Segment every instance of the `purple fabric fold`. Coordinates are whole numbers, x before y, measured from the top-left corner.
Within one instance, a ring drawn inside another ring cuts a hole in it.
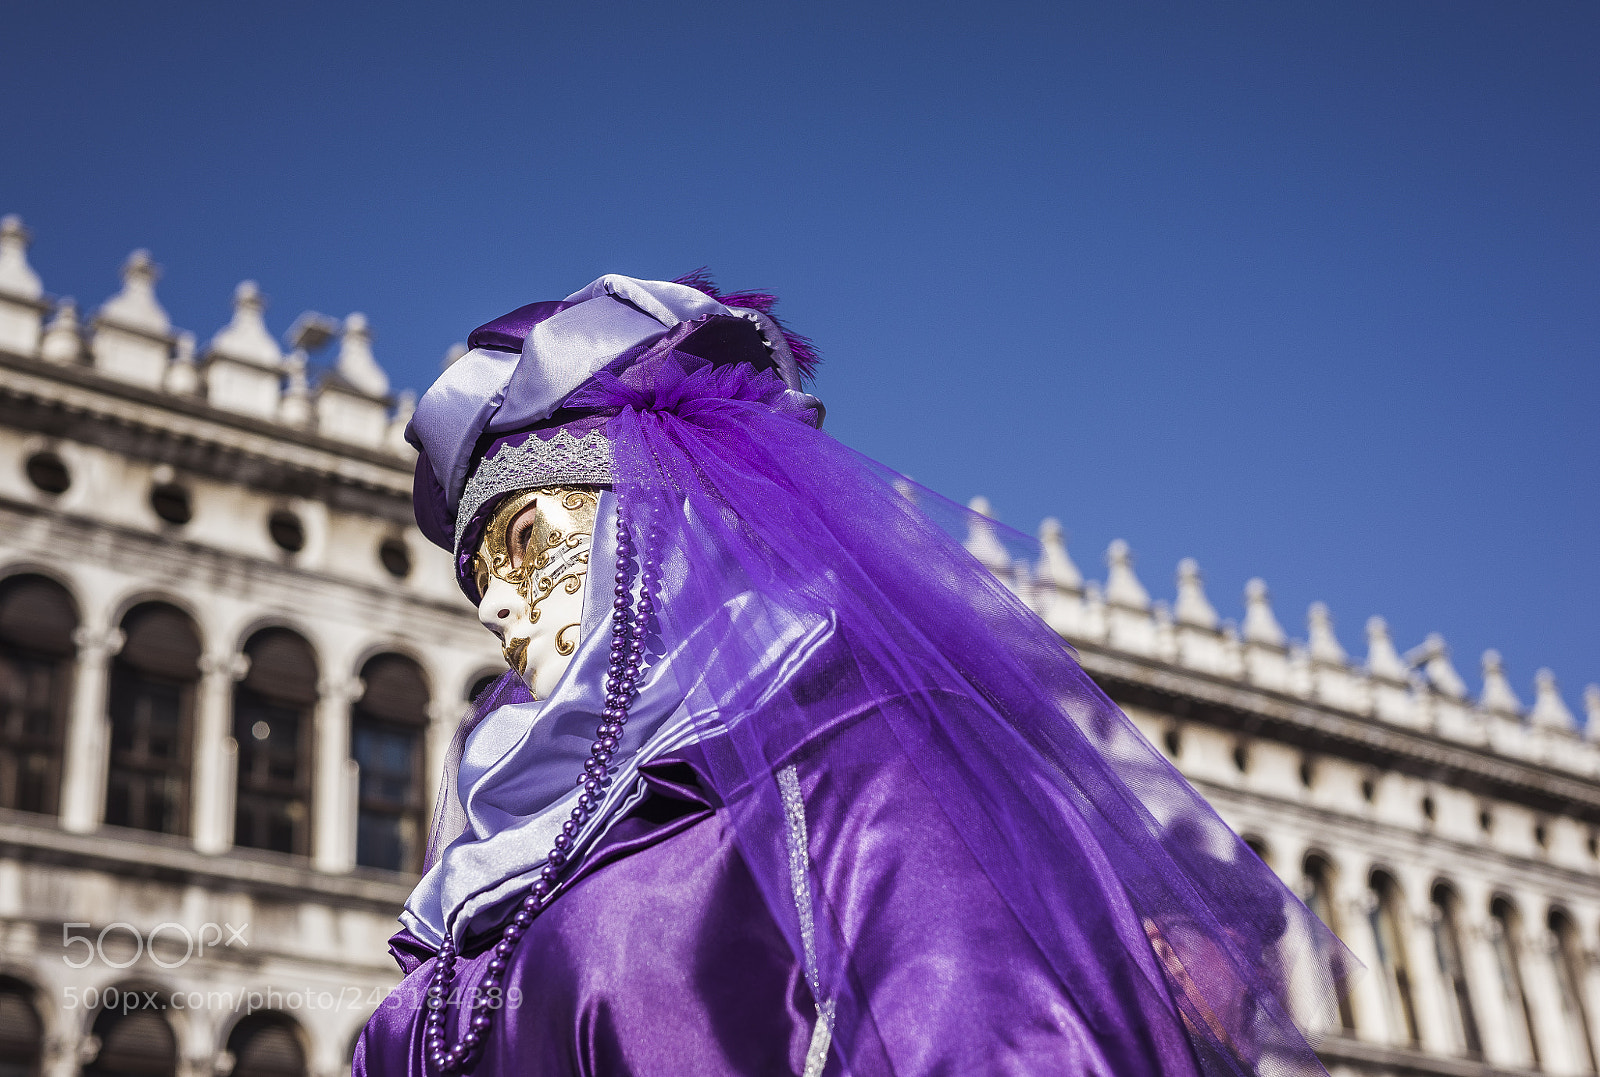
[[[680,640],[735,595],[760,607],[771,624],[827,618],[837,624],[836,680],[823,684],[797,670],[777,683],[751,684],[764,640],[727,641],[676,666],[691,707],[719,716],[723,734],[704,742],[709,780],[726,807],[742,852],[797,953],[808,917],[784,914],[788,874],[782,768],[794,762],[828,776],[852,773],[867,748],[869,768],[889,768],[921,785],[1027,937],[1003,957],[1031,948],[1064,991],[1094,990],[1081,1015],[1112,1054],[1180,1028],[1209,1073],[1321,1074],[1323,1068],[1295,1024],[1291,988],[1320,1003],[1356,966],[1343,947],[1255,856],[1086,675],[1057,635],[961,546],[971,515],[844,447],[785,409],[782,384],[766,374],[717,369],[679,352],[597,379],[580,396],[588,406],[620,407],[611,427],[624,518],[639,535],[658,528],[663,556],[662,635]],[[862,975],[872,935],[852,936],[836,899],[848,876],[810,878],[819,994],[835,1009],[836,1047],[854,1075],[898,1073],[887,1025]],[[881,735],[866,744],[819,733],[885,699]],[[1121,1074],[1170,1072],[1146,1058],[1117,1070]],[[1020,559],[1038,555],[1029,541],[1012,535]]]
[[[468,336],[467,346],[469,350],[481,348],[521,353],[524,342],[535,325],[566,308],[569,304],[563,301],[542,301],[528,304],[479,327]]]
[[[1094,941],[1105,930],[1140,939],[1140,927],[1123,894],[1088,877],[1077,893],[1080,966],[1064,984],[951,827],[934,793],[902,766],[877,764],[876,743],[891,735],[886,714],[905,703],[891,700],[822,731],[822,737],[857,761],[847,771],[796,765],[810,827],[809,847],[841,933],[856,952],[857,989],[870,1003],[885,1072],[956,1077],[1119,1077],[1130,1074],[1193,1077],[1201,1072],[1149,958],[1106,971]],[[518,948],[506,1003],[476,1072],[484,1074],[536,1073],[550,1077],[789,1074],[802,1073],[818,1014],[800,952],[791,949],[739,850],[728,815],[717,813],[702,761],[693,750],[646,768],[653,794],[612,831]],[[403,933],[392,942],[409,974],[364,1031],[352,1074],[422,1074],[414,1052],[433,955]],[[468,957],[457,985],[464,1001],[481,979],[487,952]],[[1154,991],[1149,1005],[1129,1013],[1126,997]],[[810,673],[826,679],[831,663],[823,660]],[[842,1073],[838,1057],[823,1072]]]

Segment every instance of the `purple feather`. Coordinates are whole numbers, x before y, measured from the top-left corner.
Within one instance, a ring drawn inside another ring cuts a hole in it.
[[[768,317],[783,335],[800,374],[807,381],[814,381],[817,369],[821,360],[814,343],[809,337],[791,330],[773,311],[778,298],[770,293],[756,291],[727,293],[721,292],[712,278],[708,267],[702,267],[677,278],[672,282],[696,289],[726,306],[753,309]]]

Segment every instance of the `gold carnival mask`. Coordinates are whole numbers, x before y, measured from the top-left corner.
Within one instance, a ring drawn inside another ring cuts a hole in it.
[[[598,506],[598,492],[588,488],[548,487],[516,492],[504,500],[487,524],[472,566],[479,595],[485,595],[493,576],[513,586],[527,604],[527,621],[530,627],[539,623],[545,601],[558,593],[570,596],[580,593],[587,575]],[[527,635],[505,635],[502,649],[511,668],[527,679],[528,648],[532,639]],[[552,639],[557,656],[568,657],[575,652],[581,620],[557,628]]]

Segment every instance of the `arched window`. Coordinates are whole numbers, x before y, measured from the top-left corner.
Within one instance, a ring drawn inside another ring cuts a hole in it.
[[[75,651],[73,634],[78,622],[74,604],[63,586],[40,576],[23,575],[0,582],[0,807],[50,814],[58,811],[63,751]]]
[[[1329,929],[1339,936],[1341,928],[1335,909],[1333,880],[1334,874],[1331,864],[1322,857],[1314,854],[1307,857],[1304,866],[1306,905]],[[1354,1032],[1355,1022],[1348,991],[1337,992],[1337,1014],[1328,1013],[1329,1025],[1336,1018],[1338,1027],[1347,1032]]]
[[[300,1029],[293,1019],[282,1013],[262,1012],[247,1016],[235,1026],[228,1038],[227,1051],[234,1061],[229,1077],[303,1077],[308,1073]]]
[[[142,1006],[123,1008],[108,1006],[100,1012],[94,1023],[93,1034],[98,1043],[98,1051],[82,1072],[85,1077],[173,1077],[177,1067],[177,1045],[175,1035],[165,1016],[165,1007],[157,996],[156,1004],[148,1009]],[[146,999],[145,993],[129,988],[122,992],[113,991],[114,997]]]
[[[474,702],[503,676],[505,671],[485,672],[475,677],[468,689],[465,700],[469,704]]]
[[[237,846],[300,855],[310,855],[310,800],[312,781],[312,720],[317,697],[317,673],[313,649],[300,635],[281,627],[256,632],[243,648],[250,662],[247,674],[235,689],[233,735],[238,747],[238,765],[234,841]]]
[[[1369,917],[1391,1024],[1397,1041],[1415,1045],[1418,1041],[1418,1031],[1405,935],[1404,907],[1399,887],[1392,877],[1381,871],[1373,873],[1371,880],[1372,898]]]
[[[1555,942],[1554,965],[1560,993],[1563,1021],[1568,1033],[1575,1062],[1589,1073],[1595,1073],[1598,1069],[1589,1022],[1584,987],[1584,972],[1587,962],[1581,939],[1571,918],[1562,909],[1551,909],[1548,920],[1548,926]]]
[[[34,992],[28,985],[8,977],[0,977],[0,1077],[37,1077],[41,1073],[43,1033],[42,1023],[33,1002]]]
[[[1520,945],[1521,919],[1515,907],[1506,898],[1496,898],[1491,905],[1491,938],[1496,957],[1508,1028],[1521,1061],[1535,1068],[1540,1067],[1540,1053],[1530,1004],[1525,994]]]
[[[352,708],[351,753],[360,768],[356,858],[358,865],[401,871],[419,871],[424,840],[423,811],[423,736],[426,727],[429,697],[422,671],[414,661],[399,655],[387,654],[371,658],[360,672],[366,690]]]
[[[1437,965],[1444,992],[1447,1015],[1457,1052],[1475,1058],[1482,1057],[1482,1043],[1470,996],[1461,943],[1459,899],[1451,887],[1442,882],[1435,885],[1431,894],[1433,935]]]
[[[111,741],[105,819],[110,824],[180,835],[188,832],[194,696],[199,674],[200,640],[189,617],[172,606],[153,602],[134,607],[121,622],[126,641],[112,668],[109,706]]]

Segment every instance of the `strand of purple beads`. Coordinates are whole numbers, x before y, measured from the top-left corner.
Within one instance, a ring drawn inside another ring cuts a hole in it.
[[[631,604],[627,566],[636,552],[625,523],[619,496],[616,538],[617,555],[612,620],[612,645],[606,681],[606,706],[582,774],[577,780],[583,791],[547,856],[540,875],[501,934],[472,999],[467,1029],[453,1046],[447,1043],[447,1019],[457,957],[454,941],[448,934],[440,947],[426,996],[425,1053],[432,1070],[441,1075],[467,1073],[476,1061],[502,1002],[501,982],[519,940],[551,896],[580,829],[594,811],[611,780],[607,769],[618,746],[639,681],[653,603],[652,594],[656,567],[648,548],[639,560],[639,598]]]

